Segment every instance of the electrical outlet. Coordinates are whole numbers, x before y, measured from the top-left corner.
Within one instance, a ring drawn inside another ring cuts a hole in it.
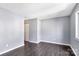
[[[10,45],[6,44],[6,48],[7,47]]]

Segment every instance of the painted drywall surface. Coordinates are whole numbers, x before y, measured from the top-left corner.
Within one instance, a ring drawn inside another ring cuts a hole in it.
[[[0,8],[0,54],[8,50],[12,49],[16,47],[24,44],[24,22],[23,18],[20,17],[7,10]]]
[[[60,43],[69,44],[70,42],[70,24],[69,26],[70,21],[69,17],[61,17],[57,18],[53,18],[49,19],[41,20],[41,35],[40,33],[41,37],[41,41],[46,41]]]
[[[78,40],[75,36],[76,32],[75,34],[75,12],[78,11],[79,11],[79,4],[77,4],[73,11],[73,14],[72,12],[70,19],[71,17],[71,45],[77,55],[79,56],[79,38]]]

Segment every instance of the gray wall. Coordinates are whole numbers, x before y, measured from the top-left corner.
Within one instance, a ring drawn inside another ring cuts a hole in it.
[[[71,16],[71,45],[74,50],[75,51],[78,56],[79,54],[79,39],[76,39],[75,36],[75,12],[78,11],[79,11],[79,5],[78,3],[76,7],[75,7]]]
[[[58,17],[60,18],[55,18],[49,19],[41,20],[41,41],[46,41],[60,43],[69,44],[70,42],[70,21],[69,17]]]
[[[24,44],[24,41],[23,43],[24,39],[24,29],[23,24],[24,26],[23,18],[20,17],[7,10],[0,8],[0,54],[4,52],[10,50],[8,49],[12,49],[19,46]]]

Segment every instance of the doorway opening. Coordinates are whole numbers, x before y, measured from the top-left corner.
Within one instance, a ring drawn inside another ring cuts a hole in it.
[[[26,20],[24,20],[24,43],[26,47],[28,47],[29,35],[29,22]]]

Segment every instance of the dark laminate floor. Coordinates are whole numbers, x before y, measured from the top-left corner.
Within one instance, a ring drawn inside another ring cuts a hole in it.
[[[74,56],[74,55],[70,47],[67,46],[54,44],[41,42],[42,43],[37,44],[31,43],[29,43],[29,47],[23,46],[14,50],[4,54],[1,56]]]

